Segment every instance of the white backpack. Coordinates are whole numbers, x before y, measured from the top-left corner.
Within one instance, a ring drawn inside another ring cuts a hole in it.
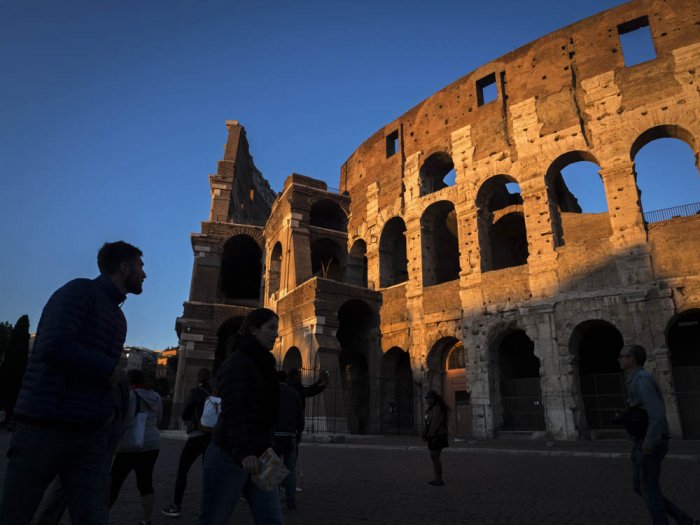
[[[221,410],[221,398],[217,396],[211,395],[207,397],[205,402],[202,415],[200,419],[199,429],[204,432],[208,433],[212,433],[218,421]]]

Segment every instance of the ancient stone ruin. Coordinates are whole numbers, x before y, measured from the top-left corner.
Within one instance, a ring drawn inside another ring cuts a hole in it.
[[[265,305],[280,315],[280,336],[274,352],[281,368],[302,368],[310,381],[323,369],[331,372],[331,386],[306,409],[309,430],[339,432],[414,432],[420,427],[425,391],[438,389],[452,408],[452,432],[458,436],[491,437],[514,432],[566,440],[620,433],[611,416],[624,405],[623,385],[616,359],[622,343],[640,343],[649,350],[648,368],[655,372],[666,400],[672,435],[700,438],[700,195],[688,195],[689,206],[660,211],[642,210],[634,156],[651,141],[668,136],[688,143],[697,161],[700,149],[700,3],[695,0],[635,0],[547,35],[460,78],[374,133],[341,165],[339,191],[305,175],[291,174],[277,195],[254,166],[242,125],[230,120],[224,158],[210,179],[212,201],[210,217],[191,238],[195,257],[190,296],[177,323],[181,351],[175,401],[181,404],[200,366],[217,366],[225,355],[225,339],[236,330],[247,310]],[[607,213],[584,213],[560,173],[578,161],[595,162],[607,201]],[[624,35],[640,31],[652,41],[653,56],[635,65],[624,50]]]

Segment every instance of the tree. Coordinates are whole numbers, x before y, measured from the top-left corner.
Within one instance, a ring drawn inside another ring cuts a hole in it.
[[[12,330],[5,352],[4,360],[0,369],[0,402],[5,410],[8,420],[13,412],[27,364],[30,337],[29,330],[30,323],[27,314],[20,317]]]
[[[4,322],[0,322],[0,366],[4,359],[4,354],[7,346],[9,342],[13,327],[12,324],[6,321],[2,321]]]

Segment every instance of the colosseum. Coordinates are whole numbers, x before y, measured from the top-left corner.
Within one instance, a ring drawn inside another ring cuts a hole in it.
[[[280,334],[274,352],[280,367],[302,369],[309,382],[321,371],[330,370],[330,386],[307,407],[307,427],[313,431],[364,433],[415,433],[420,426],[426,390],[440,391],[452,409],[451,432],[458,437],[487,438],[518,435],[568,440],[607,437],[621,432],[611,418],[624,404],[624,384],[616,360],[621,345],[634,342],[644,345],[666,401],[671,432],[675,437],[700,438],[700,197],[689,195],[690,205],[663,210],[642,210],[634,158],[648,143],[661,138],[677,138],[691,147],[697,166],[700,153],[700,3],[695,0],[635,0],[556,31],[468,73],[374,133],[340,166],[339,190],[329,188],[324,181],[293,173],[277,194],[253,164],[244,129],[237,121],[227,121],[228,139],[215,176],[210,174],[211,206],[209,219],[192,238],[194,260],[190,296],[176,324],[180,345],[174,412],[194,383],[197,367],[218,365],[223,356],[223,342],[250,309],[265,305],[280,315]],[[561,174],[566,167],[583,160],[596,164],[608,212],[585,214]],[[654,56],[633,64],[624,52],[624,35],[638,31],[649,36]]]

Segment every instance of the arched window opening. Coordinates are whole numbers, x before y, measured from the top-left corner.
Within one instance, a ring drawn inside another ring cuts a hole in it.
[[[358,286],[367,287],[368,285],[368,262],[366,254],[366,245],[365,241],[360,239],[354,243],[350,251],[347,268],[347,282]]]
[[[456,212],[452,203],[447,201],[440,201],[428,207],[421,218],[421,234],[423,270],[423,286],[429,286],[458,279],[460,270]]]
[[[692,144],[692,137],[680,128],[672,126],[661,126],[651,129],[641,135],[634,144],[632,150],[636,177],[645,223],[654,223],[700,214],[700,174],[693,149],[689,144]]]
[[[312,272],[314,276],[321,277],[338,281],[343,281],[344,275],[345,255],[339,244],[332,240],[328,239],[319,239],[311,243],[311,254]]]
[[[399,217],[394,217],[386,223],[381,235],[379,248],[380,254],[380,287],[389,287],[404,282],[408,280],[406,240],[405,236],[406,228],[404,221]]]
[[[457,342],[450,350],[446,359],[446,370],[466,369],[466,356],[464,348],[461,342]]]
[[[693,309],[678,315],[669,328],[667,334],[667,340],[673,373],[676,393],[684,437],[688,439],[700,439],[700,347],[698,343],[700,339],[700,309]]]
[[[502,411],[502,429],[512,431],[529,431],[544,430],[545,426],[539,372],[540,362],[534,353],[534,343],[523,330],[514,330],[507,334],[498,345],[497,355],[498,367],[499,389]]]
[[[454,164],[450,155],[444,152],[439,152],[431,155],[426,159],[419,171],[420,183],[420,192],[421,196],[436,192],[444,188],[455,184],[455,175]]]
[[[217,331],[217,345],[215,351],[213,370],[213,375],[215,375],[219,367],[228,355],[228,345],[230,340],[238,331],[243,321],[244,316],[233,316],[223,322],[219,327]]]
[[[557,158],[548,169],[546,177],[555,246],[578,242],[596,238],[608,238],[612,232],[607,211],[607,203],[604,185],[596,159],[586,151],[571,151]]]
[[[226,298],[233,299],[259,299],[262,271],[262,249],[252,237],[242,234],[230,238],[224,245],[221,269],[221,291]]]
[[[343,232],[347,232],[347,226],[348,220],[347,216],[341,207],[334,201],[328,199],[324,199],[314,203],[311,208],[310,213],[310,225]]]
[[[342,305],[338,313],[339,327],[336,334],[341,350],[338,358],[340,369],[344,403],[348,426],[348,430],[352,433],[367,433],[369,426],[369,404],[370,400],[368,359],[369,350],[374,344],[375,332],[378,325],[378,317],[368,304],[360,300],[350,300]]]
[[[580,389],[588,429],[600,433],[600,431],[620,430],[620,426],[613,422],[614,414],[625,409],[625,385],[624,376],[619,367],[618,358],[619,352],[624,344],[622,336],[614,326],[602,320],[592,320],[581,323],[574,329],[569,344],[571,354],[578,358],[578,366]]]
[[[466,375],[466,352],[460,340],[453,337],[444,337],[434,344],[427,358],[428,371],[427,376],[427,388],[435,390],[440,393],[450,409],[451,426],[454,430],[456,436],[469,438],[472,434],[472,411]]]
[[[393,347],[383,355],[381,366],[380,389],[380,432],[393,434],[412,433],[414,428],[413,399],[413,377],[409,354],[398,347]]]
[[[282,261],[282,246],[280,242],[276,242],[272,251],[270,259],[270,265],[268,285],[268,295],[272,295],[278,292],[280,288]]]
[[[300,351],[296,346],[291,346],[287,351],[284,356],[282,363],[282,369],[287,372],[294,369],[301,371],[303,364],[302,357]]]
[[[481,271],[484,272],[527,264],[528,252],[527,236],[522,205],[523,201],[516,182],[512,177],[505,175],[498,175],[486,181],[479,190],[476,201],[478,214],[478,222],[479,240],[481,252]]]

